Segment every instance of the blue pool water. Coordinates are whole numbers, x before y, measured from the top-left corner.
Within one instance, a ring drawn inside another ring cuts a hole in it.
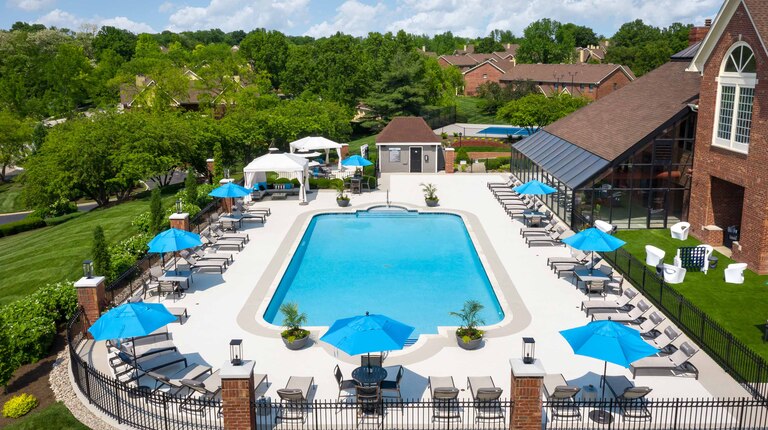
[[[505,135],[505,136],[509,135],[528,136],[529,132],[525,128],[515,127],[508,127],[494,126],[483,129],[477,133],[480,134],[486,134]]]
[[[351,214],[328,214],[315,216],[311,221],[264,315],[266,322],[280,325],[283,317],[278,310],[283,302],[295,302],[308,317],[308,325],[329,326],[337,319],[363,314],[367,311],[386,315],[416,328],[412,337],[427,333],[437,333],[437,325],[459,325],[460,321],[448,313],[460,310],[467,299],[479,300],[485,307],[481,315],[487,325],[501,321],[504,315],[461,217],[448,214],[421,214],[414,212],[371,212]]]

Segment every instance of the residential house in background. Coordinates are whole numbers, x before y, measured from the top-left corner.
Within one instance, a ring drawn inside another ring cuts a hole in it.
[[[627,66],[612,64],[520,64],[510,68],[498,79],[501,84],[510,84],[516,81],[530,80],[534,82],[542,93],[549,95],[566,93],[571,95],[584,97],[595,100],[605,96],[623,87],[637,78]]]
[[[609,42],[607,41],[602,41],[597,45],[589,45],[585,47],[579,47],[575,48],[575,62],[580,63],[602,63],[605,59]]]

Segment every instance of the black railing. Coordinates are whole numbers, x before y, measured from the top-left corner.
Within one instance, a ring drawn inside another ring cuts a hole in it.
[[[645,401],[632,401],[624,402],[616,400],[604,401],[586,401],[568,402],[552,400],[544,402],[543,407],[545,418],[544,429],[616,429],[657,430],[692,429],[700,430],[711,429],[733,430],[764,429],[768,426],[768,410],[766,402],[756,399],[740,398],[736,399],[652,399]]]
[[[698,344],[727,372],[739,382],[755,397],[762,400],[768,400],[768,364],[765,359],[748,347],[668,284],[656,273],[655,268],[651,268],[623,249],[603,254],[604,258],[630,282],[655,304],[662,312],[673,320],[692,340]]]

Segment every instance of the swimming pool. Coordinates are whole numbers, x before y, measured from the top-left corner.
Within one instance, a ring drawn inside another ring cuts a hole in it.
[[[524,128],[516,127],[512,127],[492,126],[479,131],[478,134],[487,134],[502,135],[506,136],[511,135],[524,136],[528,136],[529,132]]]
[[[437,326],[458,326],[460,321],[448,313],[460,310],[467,299],[477,300],[485,306],[481,314],[486,324],[497,323],[505,317],[503,312],[461,217],[457,215],[396,211],[372,210],[348,214],[322,214],[313,217],[276,290],[264,315],[264,321],[280,325],[283,318],[278,309],[283,302],[295,302],[307,316],[309,326],[330,326],[336,319],[363,314],[367,311],[382,314],[415,327],[414,336],[437,332]]]

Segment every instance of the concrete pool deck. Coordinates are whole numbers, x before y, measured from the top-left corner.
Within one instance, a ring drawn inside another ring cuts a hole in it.
[[[406,365],[406,372],[402,382],[403,398],[426,398],[428,376],[453,376],[459,389],[464,387],[467,376],[490,375],[508,397],[510,374],[509,359],[521,356],[521,337],[535,337],[537,355],[548,373],[561,373],[571,385],[598,385],[604,363],[591,358],[576,356],[558,332],[564,329],[584,325],[589,321],[579,307],[585,295],[564,279],[558,279],[546,265],[547,257],[568,255],[566,248],[528,248],[519,233],[522,224],[509,218],[485,186],[488,181],[503,182],[507,176],[468,174],[392,174],[382,179],[381,190],[352,196],[351,210],[385,202],[387,189],[392,203],[425,209],[420,183],[433,183],[438,187],[439,209],[461,214],[465,218],[484,264],[491,269],[506,302],[504,313],[511,315],[497,327],[490,327],[484,347],[476,351],[465,351],[457,347],[452,328],[445,328],[437,335],[428,335],[414,346],[389,354],[385,365]],[[185,306],[190,316],[185,323],[168,325],[176,345],[189,360],[218,368],[229,359],[228,344],[230,339],[243,338],[244,358],[256,361],[256,373],[267,373],[271,384],[265,394],[276,398],[275,390],[284,386],[290,376],[314,376],[316,386],[312,393],[314,399],[335,399],[338,391],[332,371],[337,363],[347,378],[360,361],[317,341],[301,351],[288,351],[279,336],[281,329],[265,323],[260,316],[272,296],[267,292],[286,265],[295,242],[314,213],[338,210],[333,191],[320,191],[309,194],[309,204],[301,207],[296,200],[262,202],[273,210],[265,225],[247,224],[250,241],[224,274],[198,273],[186,296],[179,300],[162,300],[168,306]],[[691,360],[701,371],[699,379],[661,375],[636,377],[634,384],[652,387],[651,397],[740,397],[749,395],[702,351]],[[629,370],[609,363],[608,374],[632,377]],[[310,327],[313,339],[319,338],[325,329]],[[355,244],[339,242],[339,253],[352,248]],[[364,274],[365,265],[355,268]],[[462,392],[461,398],[469,398],[468,392]]]

